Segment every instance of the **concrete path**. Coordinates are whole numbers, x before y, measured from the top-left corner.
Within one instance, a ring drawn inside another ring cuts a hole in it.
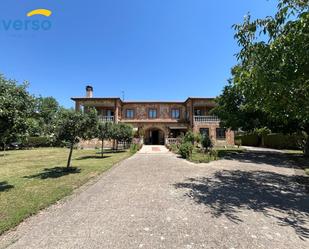
[[[308,248],[309,240],[309,199],[305,184],[308,178],[301,176],[296,177],[297,170],[293,169],[293,164],[282,155],[278,154],[274,155],[259,153],[247,153],[231,156],[227,159],[205,164],[196,165],[178,158],[169,152],[157,154],[149,154],[142,151],[122,163],[100,177],[92,186],[84,187],[68,199],[50,207],[23,223],[15,230],[0,238],[0,247],[17,248],[54,248],[106,248],[114,249],[145,248],[149,249],[164,248],[222,248],[226,249],[239,248],[253,249],[260,248],[297,249]]]
[[[143,145],[142,149],[137,153],[142,154],[164,154],[169,153],[169,151],[165,146],[161,145]]]

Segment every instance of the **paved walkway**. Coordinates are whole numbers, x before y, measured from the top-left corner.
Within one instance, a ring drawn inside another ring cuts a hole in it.
[[[85,187],[66,200],[43,211],[20,225],[17,229],[0,238],[0,246],[11,245],[7,248],[54,248],[108,248],[113,249],[146,248],[150,249],[163,248],[228,248],[244,248],[248,249],[265,248],[292,249],[308,248],[309,238],[308,193],[303,185],[308,178],[301,176],[295,177],[295,171],[290,163],[284,156],[250,152],[207,164],[195,165],[178,158],[169,152],[154,154],[143,153],[143,151],[128,159],[101,176],[95,184]]]
[[[169,151],[165,146],[161,145],[144,145],[140,151],[138,152],[141,154],[164,154],[169,153]]]

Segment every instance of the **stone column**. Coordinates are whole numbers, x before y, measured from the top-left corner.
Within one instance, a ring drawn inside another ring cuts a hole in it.
[[[75,103],[75,111],[78,111],[76,112],[80,111],[80,103],[81,102],[77,101]]]

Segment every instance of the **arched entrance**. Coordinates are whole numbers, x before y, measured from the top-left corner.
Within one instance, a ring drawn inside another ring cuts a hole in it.
[[[148,145],[164,145],[164,131],[158,128],[151,128],[147,130],[146,129],[145,138],[145,144]]]

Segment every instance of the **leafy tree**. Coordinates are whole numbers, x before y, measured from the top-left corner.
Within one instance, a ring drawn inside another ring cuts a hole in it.
[[[67,162],[67,168],[69,168],[71,163],[71,159],[73,150],[75,144],[79,142],[80,139],[88,139],[93,138],[94,134],[97,129],[98,121],[95,111],[91,111],[88,113],[76,112],[72,110],[62,110],[59,116],[59,119],[57,125],[57,133],[58,139],[69,143],[70,147],[70,150]]]
[[[123,123],[118,123],[113,125],[111,138],[116,140],[116,151],[118,148],[118,142],[122,142],[126,143],[131,142],[131,141],[133,137],[133,128],[131,125]]]
[[[51,135],[54,131],[54,122],[57,118],[57,115],[60,110],[60,108],[59,104],[55,98],[51,97],[38,97],[40,98],[36,98],[36,110],[34,116],[34,117],[40,124],[42,130],[40,135]]]
[[[234,25],[236,39],[241,49],[237,55],[238,63],[232,70],[232,78],[217,100],[219,105],[213,112],[222,119],[222,125],[235,129],[240,128],[246,131],[266,127],[276,132],[280,131],[285,133],[300,132],[305,133],[307,138],[304,147],[304,155],[309,155],[309,61],[309,0],[279,0],[278,9],[274,17],[268,17],[252,21],[249,14],[242,24]]]
[[[101,156],[103,159],[104,155],[104,140],[112,138],[113,124],[114,123],[108,122],[100,122],[98,126],[98,133],[97,137],[101,140]]]
[[[201,143],[204,149],[207,150],[213,146],[213,144],[211,140],[207,134],[203,134],[201,141]]]
[[[24,83],[19,86],[15,80],[7,80],[4,76],[0,75],[0,141],[3,146],[4,151],[8,144],[15,141],[20,140],[24,138],[27,132],[28,128],[27,120],[33,112],[34,108],[34,98],[28,93],[27,88],[28,84]]]

